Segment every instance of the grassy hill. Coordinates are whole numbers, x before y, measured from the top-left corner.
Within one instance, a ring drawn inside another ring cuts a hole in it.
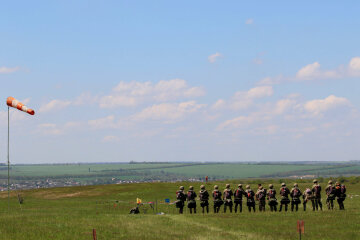
[[[175,199],[175,193],[180,184],[186,188],[193,183],[148,183],[57,188],[29,190],[20,192],[24,199],[24,204],[20,205],[17,201],[16,192],[11,192],[10,210],[8,210],[7,192],[0,193],[0,239],[92,239],[92,228],[96,229],[99,239],[222,239],[226,238],[237,239],[297,239],[296,226],[296,221],[300,219],[305,221],[305,234],[303,239],[360,239],[358,224],[360,220],[360,199],[358,195],[360,191],[359,179],[351,179],[344,179],[348,190],[348,197],[345,202],[346,211],[327,211],[325,204],[325,194],[323,194],[324,211],[320,212],[307,211],[272,213],[268,210],[264,213],[250,213],[246,211],[240,214],[227,213],[203,215],[177,214],[174,205],[167,205],[163,202],[165,198],[170,198],[173,203]],[[140,198],[145,202],[157,202],[157,211],[152,209],[148,203],[143,206],[139,215],[129,215],[128,213],[131,207],[135,206],[136,198]],[[239,183],[251,183],[254,190],[259,180],[249,180],[239,181],[231,180],[232,187]],[[299,184],[301,189],[312,185],[311,182],[303,182]],[[276,190],[280,187],[279,180],[274,180]],[[209,183],[206,188],[210,191],[215,183]],[[222,189],[226,182],[216,182]],[[271,180],[261,181],[265,187]],[[199,189],[200,183],[194,183],[195,189]],[[155,212],[164,212],[166,215],[155,215]],[[289,179],[288,186],[293,184]],[[323,180],[322,186],[326,185]]]

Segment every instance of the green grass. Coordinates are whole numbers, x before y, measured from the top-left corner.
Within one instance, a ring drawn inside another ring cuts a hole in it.
[[[296,226],[296,221],[300,219],[305,220],[305,235],[303,239],[360,239],[358,224],[360,220],[360,197],[354,196],[360,192],[360,183],[353,184],[347,183],[348,197],[345,202],[346,211],[339,210],[318,212],[307,211],[274,213],[267,211],[263,213],[250,213],[246,211],[240,214],[228,214],[191,215],[187,213],[183,215],[176,215],[174,205],[159,204],[165,199],[169,197],[174,200],[176,190],[180,184],[187,188],[190,184],[194,185],[195,189],[199,189],[200,183],[151,183],[58,188],[41,189],[22,191],[25,201],[21,208],[17,202],[15,192],[12,193],[10,211],[7,210],[7,193],[0,193],[0,239],[91,239],[91,232],[94,227],[97,231],[98,239],[222,239],[226,238],[237,239],[297,239]],[[163,211],[166,215],[154,215],[153,211],[146,204],[147,214],[142,213],[138,215],[129,215],[128,211],[134,206],[137,196],[145,202],[158,200],[158,212]],[[313,185],[310,183],[300,183],[300,189]],[[226,182],[215,182],[223,188]],[[236,185],[239,181],[231,180],[232,187]],[[278,180],[274,180],[275,188],[279,188]],[[208,189],[212,188],[215,183],[207,184]],[[262,183],[266,186],[270,181]],[[325,206],[325,200],[323,196],[323,203]],[[253,188],[257,187],[252,183]]]

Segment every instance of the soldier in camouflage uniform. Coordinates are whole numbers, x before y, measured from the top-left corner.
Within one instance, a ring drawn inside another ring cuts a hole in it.
[[[180,186],[178,191],[176,193],[176,200],[177,198],[176,204],[176,208],[179,208],[179,214],[183,214],[183,209],[185,204],[184,204],[186,200],[186,196],[184,192],[184,187],[182,186]]]
[[[232,208],[233,204],[232,200],[233,192],[230,188],[230,184],[226,184],[226,188],[225,188],[223,193],[224,207],[224,213],[226,213],[226,210],[228,206],[231,214],[232,212]]]
[[[310,188],[306,188],[303,193],[303,207],[305,212],[306,210],[306,205],[308,201],[311,201],[312,207],[314,212],[315,210],[315,203],[314,196]]]
[[[287,188],[285,183],[282,183],[281,185],[282,187],[280,189],[281,200],[280,201],[280,207],[279,212],[283,211],[282,210],[283,205],[285,205],[285,211],[289,210],[288,209],[288,205],[290,202],[288,195],[290,194],[290,190]]]
[[[187,205],[189,209],[191,215],[194,210],[194,214],[196,214],[196,200],[195,200],[197,196],[195,192],[194,193],[194,189],[193,186],[190,186],[188,191],[187,194],[187,199],[188,203]]]
[[[251,212],[251,207],[255,213],[255,201],[254,197],[255,195],[254,191],[250,188],[250,185],[247,185],[246,188],[245,195],[247,199],[247,204],[249,212]]]
[[[219,213],[220,207],[221,207],[223,203],[222,198],[222,194],[218,189],[218,185],[215,185],[214,188],[214,190],[212,194],[213,195],[214,207],[214,213]]]
[[[334,206],[333,200],[334,202],[335,198],[335,194],[336,190],[334,186],[331,184],[333,184],[331,180],[328,183],[328,185],[325,190],[327,197],[326,201],[328,209],[329,210],[333,210]]]
[[[202,184],[200,188],[201,189],[199,193],[199,197],[201,202],[200,201],[200,205],[202,208],[202,212],[204,215],[205,209],[206,207],[206,212],[209,213],[209,201],[208,203],[209,198],[209,194],[205,188],[204,184],[203,186]]]
[[[302,194],[300,188],[299,190],[298,185],[296,182],[294,185],[294,188],[291,189],[290,195],[292,199],[291,202],[291,211],[294,211],[294,205],[296,210],[297,212],[298,210],[298,204],[302,203],[301,202],[300,198]]]
[[[339,205],[340,210],[345,210],[344,205],[343,203],[346,198],[346,189],[345,185],[339,184],[341,183],[336,182],[335,190],[335,194],[337,198],[337,201]]]
[[[243,188],[242,189],[242,184],[239,184],[237,189],[235,190],[234,195],[235,210],[235,214],[237,211],[238,205],[239,207],[239,212],[242,212],[242,199],[244,194],[245,196],[245,192]]]
[[[319,185],[317,180],[315,180],[317,179],[313,180],[314,186],[313,184],[312,190],[314,197],[315,203],[315,207],[317,211],[320,206],[320,210],[322,211],[321,193],[321,186]]]
[[[260,184],[258,191],[257,190],[255,197],[256,195],[256,198],[259,202],[259,211],[262,212],[260,211],[265,211],[266,199],[266,191]]]
[[[276,191],[273,187],[273,184],[270,184],[269,187],[269,191],[267,193],[268,205],[269,203],[270,209],[271,211],[275,211],[276,213],[277,209],[277,205],[278,203],[276,197]]]

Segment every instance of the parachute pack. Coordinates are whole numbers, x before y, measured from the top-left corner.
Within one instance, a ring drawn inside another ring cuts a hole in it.
[[[270,198],[275,198],[275,194],[274,190],[270,189],[268,193],[269,198],[272,199]]]
[[[341,185],[341,186],[340,190],[341,194],[345,194],[346,193],[346,189],[345,185]]]
[[[314,191],[316,195],[319,195],[321,191],[321,187],[318,185],[315,186],[315,191]]]

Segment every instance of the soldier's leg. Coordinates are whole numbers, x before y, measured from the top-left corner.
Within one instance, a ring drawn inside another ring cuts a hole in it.
[[[227,206],[228,205],[224,204],[224,213],[226,213]]]
[[[303,203],[303,210],[306,211],[306,206],[307,200],[304,200]]]
[[[282,210],[282,204],[283,206],[282,202],[280,205],[279,212],[283,211]]]
[[[217,208],[215,204],[215,202],[213,207],[214,213],[216,213],[216,208]]]
[[[229,207],[230,209],[230,213],[232,213],[232,209],[233,205],[232,203]]]
[[[334,207],[333,200],[331,198],[330,203],[330,207],[332,211],[333,209],[333,205]]]
[[[189,208],[189,211],[191,215],[192,213],[192,208]]]
[[[273,206],[275,213],[277,210],[277,206],[275,205]]]
[[[205,209],[204,208],[206,207],[202,207],[202,212],[204,215]]]
[[[179,210],[179,214],[183,214],[183,207],[180,207]]]
[[[294,209],[294,204],[292,200],[291,205],[291,211],[295,210]]]
[[[237,202],[233,203],[235,204],[234,209],[235,213],[237,213],[238,203]]]
[[[330,209],[330,200],[328,199],[326,199],[326,204],[328,208],[329,211]]]
[[[311,200],[313,211],[315,211],[315,200]]]
[[[285,213],[288,209],[288,204],[285,204]]]
[[[195,204],[194,210],[194,214],[196,214],[196,206]]]
[[[240,210],[239,211],[241,214],[242,210],[242,202],[240,202],[239,206],[240,204]]]
[[[298,202],[296,205],[296,211],[298,211]]]
[[[321,198],[319,198],[318,201],[319,206],[321,211],[322,211],[322,205]]]
[[[255,201],[253,204],[253,211],[255,212],[256,211],[255,206]]]
[[[315,199],[315,207],[317,211],[318,209],[318,199]]]
[[[209,213],[209,206],[207,204],[206,208],[206,212]]]

